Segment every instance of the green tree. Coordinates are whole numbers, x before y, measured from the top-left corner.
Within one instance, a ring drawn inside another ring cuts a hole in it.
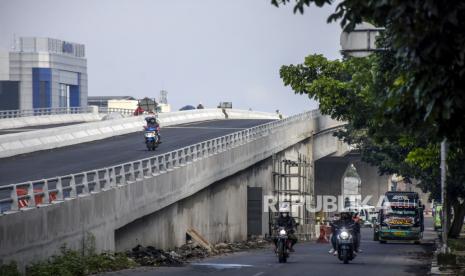
[[[375,1],[353,0],[342,0],[336,7],[335,12],[328,17],[328,22],[340,20],[341,26],[349,30],[362,21],[366,21],[386,28],[386,42],[384,46],[392,50],[393,56],[392,76],[397,76],[396,81],[397,85],[391,86],[386,95],[389,103],[386,107],[386,114],[398,123],[408,128],[421,128],[424,121],[431,121],[435,126],[435,136],[441,139],[446,137],[451,141],[460,141],[465,140],[465,76],[465,34],[465,19],[465,2],[458,0],[439,0],[435,1],[413,0],[399,1],[393,0]],[[313,3],[317,6],[321,6],[335,2],[331,0],[295,0],[294,12],[304,13],[305,8]],[[271,0],[272,4],[277,6],[289,3],[292,0]]]
[[[450,203],[455,215],[449,235],[456,236],[461,228],[465,211],[464,202],[465,166],[463,160],[465,133],[465,35],[465,20],[465,2],[458,0],[441,0],[435,1],[413,0],[402,1],[386,0],[382,1],[342,0],[336,7],[335,12],[328,17],[328,22],[340,20],[341,27],[349,31],[358,23],[365,21],[385,28],[378,46],[386,50],[362,61],[345,60],[341,61],[327,61],[323,57],[311,56],[306,59],[303,65],[285,66],[280,71],[285,84],[292,86],[296,93],[305,93],[319,101],[323,113],[349,122],[346,130],[338,134],[348,142],[359,145],[363,159],[378,166],[381,172],[388,173],[394,172],[421,180],[421,187],[432,192],[434,197],[439,196],[439,158],[438,143],[446,138],[450,141],[449,172],[447,179]],[[313,3],[317,6],[332,4],[333,0],[295,0],[294,12],[304,13],[305,8]],[[288,4],[292,0],[271,0],[275,6]]]
[[[320,55],[311,55],[305,58],[304,64],[283,66],[279,72],[285,84],[291,86],[295,93],[304,94],[320,102],[320,111],[335,119],[347,121],[345,129],[336,133],[340,138],[349,143],[357,146],[363,160],[373,165],[378,166],[380,173],[387,174],[398,173],[409,179],[420,180],[420,187],[426,192],[431,192],[432,197],[437,200],[440,198],[439,143],[434,139],[435,127],[428,121],[421,123],[421,128],[410,129],[398,124],[385,115],[386,98],[383,94],[385,87],[396,85],[396,76],[390,73],[389,53],[381,53],[365,58],[352,58],[330,61]],[[465,163],[459,159],[461,146],[453,144],[451,148],[451,154],[448,162],[451,168],[448,180],[449,186],[449,193],[453,199],[451,203],[456,215],[452,224],[450,235],[455,237],[461,228],[465,211],[465,207],[457,198],[465,198],[464,188],[465,178],[460,172],[460,166]]]

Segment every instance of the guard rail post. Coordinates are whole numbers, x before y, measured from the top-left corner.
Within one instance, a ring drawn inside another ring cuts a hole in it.
[[[55,198],[53,202],[60,202],[64,200],[64,196],[63,191],[62,181],[61,177],[58,177],[56,181],[56,194]]]
[[[99,170],[95,170],[93,171],[94,175],[94,183],[95,181],[94,187],[90,193],[93,194],[95,194],[101,192],[101,186],[100,182],[101,180]]]
[[[70,190],[69,195],[69,199],[73,199],[77,197],[77,191],[76,187],[75,176],[73,175],[70,176],[69,186]]]
[[[50,196],[49,188],[48,179],[43,179],[42,194],[42,201],[40,205],[44,206],[45,205],[49,205],[51,203]]]
[[[15,211],[19,211],[19,206],[17,190],[17,185],[12,185],[12,187],[10,195],[11,200],[10,207],[10,211],[17,212]]]

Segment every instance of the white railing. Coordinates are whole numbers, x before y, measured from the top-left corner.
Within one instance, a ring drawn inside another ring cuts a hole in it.
[[[61,202],[68,199],[89,195],[131,183],[141,178],[155,176],[175,169],[195,161],[230,149],[269,135],[276,129],[286,124],[314,118],[320,115],[319,110],[314,110],[240,131],[185,147],[163,154],[152,157],[104,168],[63,176],[15,184],[0,186],[0,215]]]
[[[70,114],[91,113],[93,108],[89,107],[59,107],[57,108],[39,108],[35,109],[15,110],[0,110],[0,119],[13,118],[33,116],[55,115],[62,114]]]

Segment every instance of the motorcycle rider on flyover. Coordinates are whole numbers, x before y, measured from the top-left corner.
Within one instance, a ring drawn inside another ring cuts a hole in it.
[[[162,143],[161,140],[161,136],[159,132],[160,126],[160,124],[155,113],[151,112],[148,117],[145,118],[145,120],[147,124],[148,125],[144,126],[144,130],[146,130],[149,128],[153,128],[157,129],[158,143]]]
[[[359,239],[360,226],[358,223],[354,222],[352,215],[350,212],[341,212],[340,214],[340,218],[336,220],[335,220],[330,223],[332,231],[331,240],[332,247],[329,251],[330,254],[332,254],[336,255],[337,253],[336,245],[337,241],[337,229],[343,228],[344,227],[350,229],[354,232],[354,244],[355,252],[359,251],[358,247],[359,243],[358,239]]]
[[[288,233],[288,238],[290,242],[291,240],[291,245],[289,249],[290,252],[294,252],[293,246],[297,243],[297,238],[294,233],[295,233],[295,229],[297,225],[293,217],[290,216],[290,207],[288,203],[281,203],[279,207],[279,216],[276,220],[275,222],[275,226],[276,230],[279,227],[284,227]],[[277,248],[277,239],[274,240],[275,248],[275,252]]]

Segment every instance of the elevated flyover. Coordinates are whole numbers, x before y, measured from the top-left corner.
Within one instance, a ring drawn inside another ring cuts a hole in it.
[[[69,247],[78,249],[87,235],[95,237],[97,251],[126,250],[137,244],[152,245],[162,248],[168,248],[181,245],[185,242],[187,228],[195,228],[211,242],[245,240],[250,233],[248,227],[248,188],[258,188],[262,196],[271,195],[272,155],[291,159],[303,153],[313,161],[323,160],[326,156],[342,154],[346,146],[333,139],[331,132],[345,124],[322,115],[316,110],[279,120],[265,121],[258,119],[237,121],[233,119],[177,126],[163,129],[163,142],[159,152],[149,153],[144,150],[142,139],[138,134],[129,134],[109,139],[47,151],[48,158],[35,153],[3,159],[0,164],[5,164],[3,171],[9,179],[0,186],[0,193],[8,194],[7,198],[0,200],[8,209],[0,218],[0,260],[17,260],[21,265],[56,254],[64,242]],[[21,171],[10,172],[23,162],[31,167],[36,157],[40,163],[50,163],[50,168],[44,165],[28,177],[18,176]],[[257,210],[261,230],[260,234],[267,234],[268,215],[261,210]],[[28,201],[27,206],[21,207],[20,202]],[[53,173],[46,172],[53,167]],[[60,158],[69,162],[59,162]],[[19,190],[27,192],[19,195]],[[40,179],[33,177],[41,175]]]
[[[155,152],[147,151],[144,142],[144,138],[141,131],[99,140],[48,150],[38,151],[16,156],[0,159],[0,186],[9,184],[73,174],[100,168],[109,167],[120,164],[151,157],[155,155],[163,154],[184,147],[266,123],[272,121],[268,119],[251,119],[247,120],[235,119],[223,119],[172,126],[161,128],[162,142]]]
[[[0,135],[0,158],[2,158],[39,151],[53,149],[110,138],[130,133],[140,132],[145,124],[144,116],[132,116],[132,117],[77,124],[53,128],[42,129],[26,133],[16,133]],[[162,127],[177,125],[181,124],[226,119],[276,119],[280,117],[275,113],[270,113],[230,109],[226,111],[219,109],[201,109],[203,110],[182,111],[166,113],[162,113],[158,115],[159,120]]]

